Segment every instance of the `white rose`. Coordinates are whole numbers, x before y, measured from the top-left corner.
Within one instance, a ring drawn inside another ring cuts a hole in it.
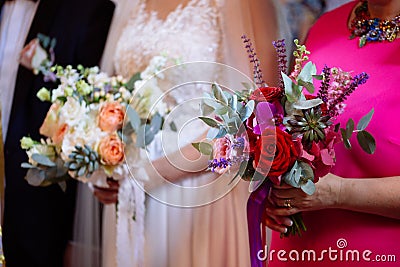
[[[60,120],[62,123],[66,123],[70,126],[73,126],[79,123],[88,111],[86,104],[83,100],[81,104],[79,101],[72,97],[67,97],[67,100],[60,110]]]

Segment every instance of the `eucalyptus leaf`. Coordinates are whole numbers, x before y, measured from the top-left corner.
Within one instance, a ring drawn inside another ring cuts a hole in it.
[[[135,74],[129,79],[129,80],[125,86],[126,86],[126,87],[129,91],[133,91],[134,90],[134,86],[136,81],[141,80],[141,73],[139,72]]]
[[[218,84],[214,83],[212,86],[212,91],[215,98],[216,99],[222,103],[226,105],[228,104],[228,100],[225,95],[221,88]]]
[[[354,120],[350,118],[347,122],[346,125],[346,139],[350,139],[354,130]]]
[[[308,163],[304,162],[300,162],[299,165],[300,165],[302,169],[302,173],[303,179],[309,179],[314,180],[314,173],[312,168]]]
[[[36,154],[32,154],[32,159],[38,163],[38,164],[49,167],[53,167],[57,165],[46,156],[40,154],[34,153]]]
[[[307,83],[307,82],[312,83],[313,75],[316,75],[317,72],[316,65],[310,61],[306,63],[302,69],[298,77],[298,79],[303,81]]]
[[[321,105],[324,102],[321,99],[317,98],[313,99],[304,101],[298,101],[294,103],[293,102],[293,107],[297,109],[305,110],[306,109],[310,109],[317,106]]]
[[[216,120],[209,117],[205,117],[201,116],[198,118],[200,119],[204,122],[209,126],[215,128],[220,127],[221,124],[217,121]]]
[[[213,153],[213,147],[210,143],[204,142],[199,142],[197,143],[192,143],[193,147],[195,147],[201,154],[206,155],[212,155]]]
[[[25,179],[28,183],[29,184],[33,186],[39,186],[44,182],[45,178],[45,172],[42,170],[31,168],[33,169],[29,169],[25,177]]]
[[[309,93],[313,94],[315,90],[315,88],[312,82],[306,82],[302,80],[299,80],[298,83],[300,86],[304,86],[307,90]]]
[[[175,123],[173,122],[175,121],[171,121],[169,125],[171,130],[174,132],[177,132],[177,127]]]
[[[141,122],[140,118],[138,114],[132,107],[128,105],[126,110],[127,116],[128,114],[129,121],[131,125],[135,132],[138,132]]]
[[[307,194],[310,195],[314,194],[315,190],[316,190],[315,185],[313,182],[314,181],[308,180],[306,183],[301,185],[301,190]]]
[[[25,163],[21,163],[21,167],[24,168],[28,169],[35,168],[36,168],[36,167],[28,163],[24,162]]]
[[[210,106],[203,101],[202,101],[200,105],[201,112],[203,116],[206,116],[211,114],[215,110],[214,107]]]
[[[222,106],[222,107],[215,110],[215,112],[216,114],[221,116],[227,114],[229,112],[230,108],[227,106]]]
[[[157,113],[152,117],[150,125],[150,130],[155,134],[161,129],[162,125],[163,118],[162,117],[159,113]]]
[[[346,130],[342,128],[340,128],[341,133],[343,141],[345,148],[350,149],[351,149],[351,144],[347,137],[346,132]]]
[[[144,148],[150,144],[154,139],[155,135],[153,131],[152,132],[151,127],[149,124],[145,124],[140,126],[138,132],[137,131],[136,146],[139,147]]]
[[[284,84],[285,90],[285,94],[288,100],[288,101],[292,102],[296,102],[298,98],[296,97],[297,95],[294,90],[294,86],[293,82],[290,77],[285,74],[286,73],[281,72],[282,77]]]
[[[373,154],[375,152],[376,146],[376,142],[373,136],[368,132],[364,130],[357,133],[357,139],[361,147],[365,152],[369,154]]]
[[[371,111],[360,119],[357,125],[357,130],[361,131],[366,129],[366,128],[370,122],[374,113],[374,109],[372,107]]]
[[[312,77],[317,80],[323,80],[323,75],[313,75]]]

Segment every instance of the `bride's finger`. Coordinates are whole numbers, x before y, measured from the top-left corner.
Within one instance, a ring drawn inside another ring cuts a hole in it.
[[[265,221],[266,226],[272,230],[282,233],[286,233],[288,228],[283,225],[277,223],[274,219],[269,216],[266,216]]]

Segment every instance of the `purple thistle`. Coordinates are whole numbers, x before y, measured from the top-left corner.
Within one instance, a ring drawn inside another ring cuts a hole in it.
[[[348,88],[345,89],[340,96],[335,99],[334,100],[330,106],[334,107],[342,103],[346,100],[348,96],[354,92],[358,86],[364,84],[369,79],[369,75],[367,73],[363,72],[362,73],[357,75],[353,78],[351,83]],[[331,116],[335,116],[339,114],[337,114],[337,110],[329,110]]]
[[[218,168],[227,168],[227,167],[232,165],[231,159],[220,158],[218,161],[218,159],[214,159],[209,161],[208,168],[213,172]]]
[[[249,38],[248,39],[246,35],[244,35],[241,37],[245,45],[250,61],[253,65],[253,70],[254,80],[258,87],[262,87],[265,85],[265,81],[264,81],[262,76],[262,72],[260,68],[260,62],[258,59],[252,44]]]
[[[328,101],[328,91],[330,82],[331,68],[330,68],[325,65],[322,72],[323,78],[322,82],[321,83],[320,89],[317,95],[317,97],[321,99],[324,103],[327,103]]]
[[[283,89],[284,88],[284,84],[283,79],[281,73],[286,73],[287,71],[287,61],[286,48],[284,39],[280,39],[282,40],[273,41],[273,44],[276,50],[278,59],[279,82],[279,87]]]

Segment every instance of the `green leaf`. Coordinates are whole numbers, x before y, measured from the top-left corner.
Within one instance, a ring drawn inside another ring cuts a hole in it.
[[[21,167],[24,168],[28,169],[35,168],[36,168],[36,167],[28,163],[24,162],[25,163],[21,163]]]
[[[317,106],[322,104],[324,102],[321,99],[317,98],[314,99],[302,101],[298,101],[293,104],[293,107],[297,109],[309,109]]]
[[[361,118],[357,125],[357,130],[361,131],[366,129],[366,128],[370,122],[372,117],[374,113],[374,109],[372,108],[370,112]]]
[[[205,116],[209,115],[215,110],[214,107],[211,106],[205,103],[205,101],[202,101],[200,105],[201,111],[203,116]]]
[[[316,189],[315,186],[316,185],[312,182],[314,181],[308,180],[306,183],[301,185],[301,187],[302,191],[309,195],[315,194],[314,193]]]
[[[212,86],[212,91],[215,98],[216,99],[222,103],[226,105],[228,104],[228,100],[225,95],[224,93],[218,84],[214,83]]]
[[[163,118],[162,117],[159,113],[157,113],[152,117],[150,125],[150,131],[151,131],[155,134],[161,129],[162,125]]]
[[[215,128],[221,127],[220,126],[221,124],[217,121],[216,120],[209,117],[205,117],[201,116],[197,118],[201,119],[204,122],[209,126]]]
[[[323,75],[313,75],[313,78],[317,80],[323,80]]]
[[[363,36],[359,39],[359,46],[360,48],[364,46],[365,46],[366,42],[366,38],[367,37]]]
[[[293,82],[290,77],[285,74],[286,73],[281,72],[282,77],[283,79],[285,90],[285,94],[287,97],[288,101],[292,102],[296,102],[298,98],[295,96],[297,95],[294,90]]]
[[[57,165],[47,157],[43,155],[35,153],[35,154],[32,155],[32,159],[38,163],[38,164],[49,167],[53,167]]]
[[[365,152],[369,154],[373,154],[375,151],[376,147],[376,143],[374,137],[368,132],[364,130],[357,133],[357,139],[361,147]]]
[[[155,135],[153,131],[152,132],[151,127],[149,124],[145,124],[140,126],[138,132],[137,131],[136,146],[139,147],[144,148],[151,143],[154,139]]]
[[[134,86],[136,81],[141,80],[141,73],[139,72],[135,74],[134,74],[125,85],[126,87],[129,91],[133,91],[135,89]]]
[[[316,70],[316,65],[310,61],[305,64],[298,77],[298,79],[303,81],[307,83],[307,82],[312,83],[313,75],[316,75],[317,69]]]
[[[173,122],[175,121],[171,121],[170,125],[169,123],[170,128],[173,132],[177,132],[177,127],[175,123]]]
[[[135,132],[138,132],[141,122],[140,118],[138,114],[132,107],[128,105],[126,110],[127,116],[128,114],[129,121],[131,125]]]
[[[213,153],[213,147],[210,143],[204,142],[199,142],[197,143],[192,143],[192,146],[198,150],[198,151],[204,155],[212,155]]]
[[[342,136],[343,141],[345,148],[350,149],[351,149],[351,144],[347,137],[346,132],[347,131],[343,128],[340,128],[340,129]]]
[[[29,184],[33,186],[40,186],[43,182],[45,179],[45,171],[33,168],[31,169],[29,169],[25,177],[25,179],[28,183]]]
[[[230,109],[229,107],[224,105],[223,107],[222,105],[222,107],[215,110],[215,112],[216,114],[221,116],[226,114],[228,113]]]
[[[353,119],[349,119],[346,124],[346,139],[350,139],[354,130],[354,121]]]
[[[299,80],[298,83],[300,86],[304,86],[307,90],[309,93],[313,94],[315,90],[315,88],[312,82],[306,82],[302,80]]]

